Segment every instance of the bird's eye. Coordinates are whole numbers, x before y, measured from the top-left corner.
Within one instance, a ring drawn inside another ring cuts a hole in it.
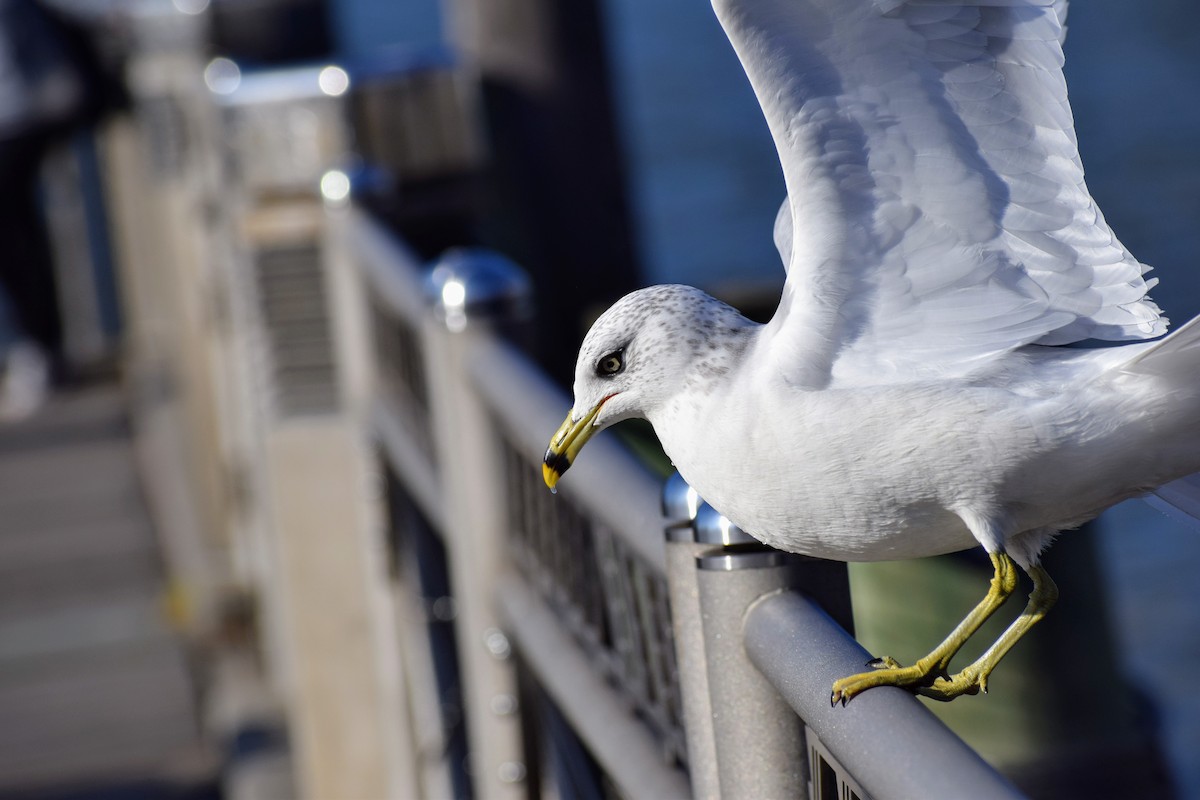
[[[596,370],[597,374],[603,377],[613,376],[621,372],[624,366],[623,357],[623,350],[618,350],[603,356],[597,363]]]

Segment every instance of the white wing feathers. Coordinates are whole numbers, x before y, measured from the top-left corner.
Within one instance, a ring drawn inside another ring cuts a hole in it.
[[[967,370],[984,358],[1028,343],[1059,344],[1088,338],[1129,339],[1160,335],[1167,324],[1146,294],[1150,286],[1140,265],[1112,234],[1085,186],[1061,67],[1064,0],[983,0],[960,2],[881,0],[713,0],[717,13],[749,76],[778,147],[789,197],[776,220],[775,240],[789,272],[784,296],[769,329],[772,355],[791,382],[816,388],[837,381],[879,381]]]

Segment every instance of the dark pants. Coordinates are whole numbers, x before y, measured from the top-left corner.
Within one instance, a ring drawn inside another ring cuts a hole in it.
[[[49,239],[39,197],[39,168],[48,144],[44,135],[0,139],[0,290],[6,294],[23,335],[37,342],[54,362],[62,357],[62,329]]]

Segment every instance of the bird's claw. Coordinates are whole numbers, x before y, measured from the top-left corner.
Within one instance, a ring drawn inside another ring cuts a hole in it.
[[[893,670],[887,667],[880,667],[871,672],[857,674],[835,681],[831,695],[831,707],[840,703],[843,707],[855,697],[870,688],[881,685],[900,685],[891,674]]]
[[[831,707],[841,704],[844,708],[851,699],[872,687],[890,685],[939,701],[948,701],[963,695],[987,694],[989,669],[974,664],[953,675],[949,674],[944,663],[938,662],[930,663],[924,659],[909,667],[903,667],[894,659],[885,656],[872,659],[865,664],[873,671],[848,676],[834,682],[831,697]]]
[[[938,682],[946,680],[945,663],[923,659],[912,666],[905,667],[893,657],[884,656],[870,659],[865,665],[873,671],[851,675],[834,682],[831,697],[831,708],[840,702],[843,707],[854,697],[871,688],[878,686],[895,686],[913,692],[917,692]]]
[[[954,676],[939,678],[927,686],[918,688],[917,692],[923,696],[940,701],[947,702],[963,695],[976,695],[980,693],[987,694],[987,674],[968,667]]]

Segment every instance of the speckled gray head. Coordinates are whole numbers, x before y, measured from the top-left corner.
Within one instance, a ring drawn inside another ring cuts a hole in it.
[[[734,309],[693,287],[682,285],[658,285],[636,291],[618,301],[596,320],[581,346],[575,370],[574,407],[553,437],[544,459],[543,476],[552,490],[584,444],[597,432],[617,422],[634,417],[645,418],[651,410],[685,388],[695,391],[728,373],[746,345],[748,331],[756,326]]]

